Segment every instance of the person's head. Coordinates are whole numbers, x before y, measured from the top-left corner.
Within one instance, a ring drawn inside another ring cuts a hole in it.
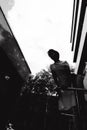
[[[51,59],[55,61],[54,62],[60,61],[59,60],[59,56],[60,58],[59,52],[57,52],[57,51],[53,49],[49,49],[48,54]]]

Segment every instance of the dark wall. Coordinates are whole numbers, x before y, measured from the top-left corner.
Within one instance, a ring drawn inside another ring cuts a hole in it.
[[[12,112],[16,102],[18,95],[19,97],[20,90],[22,86],[24,81],[21,78],[17,71],[14,67],[10,60],[6,54],[0,46],[0,123],[1,125],[5,123],[2,123],[6,121],[12,116]]]

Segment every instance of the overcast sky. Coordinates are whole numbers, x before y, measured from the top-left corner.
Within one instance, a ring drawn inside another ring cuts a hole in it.
[[[26,60],[33,74],[41,70],[42,69],[44,69],[52,63],[51,59],[48,57],[47,53],[48,49],[52,48],[57,50],[60,52],[61,60],[66,60],[71,64],[73,63],[73,59],[72,56],[70,39],[71,31],[72,16],[73,4],[73,0],[0,0],[0,3],[5,14],[7,18],[13,32],[23,53]]]

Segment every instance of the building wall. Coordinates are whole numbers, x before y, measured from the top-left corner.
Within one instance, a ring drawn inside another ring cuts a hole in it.
[[[82,66],[84,66],[83,64],[85,63],[82,63],[86,61],[82,59],[85,59],[83,53],[85,44],[86,44],[85,41],[87,29],[86,25],[87,21],[87,11],[86,7],[87,9],[87,4],[86,0],[81,0],[79,1],[78,1],[76,5],[75,5],[76,7],[77,13],[76,15],[75,6],[74,8],[75,16],[78,16],[76,17],[75,17],[74,21],[76,21],[76,23],[74,22],[72,23],[73,29],[74,30],[72,34],[71,33],[72,37],[72,42],[71,40],[72,46],[72,51],[74,52],[73,61],[74,62],[76,63],[75,73],[78,74],[78,73],[82,73],[82,68],[85,68]],[[85,55],[87,53],[85,52],[84,52]],[[78,7],[77,5],[78,3]]]
[[[10,27],[1,8],[0,9],[0,47],[3,48],[3,49],[11,61],[13,65],[16,69],[21,77],[25,80],[26,80],[26,79],[31,72],[31,71],[21,51],[17,41],[16,40]]]

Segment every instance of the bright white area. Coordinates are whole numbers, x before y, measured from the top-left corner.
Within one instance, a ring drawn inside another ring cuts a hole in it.
[[[71,49],[70,37],[71,33],[72,13],[73,7],[73,0],[15,0],[15,4],[13,8],[9,11],[8,16],[8,21],[15,36],[21,49],[26,60],[33,74],[41,70],[41,69],[45,69],[48,66],[53,62],[48,56],[47,53],[48,49],[52,48],[57,50],[59,51],[61,56],[61,60],[67,60],[71,65],[73,62],[73,61]]]

